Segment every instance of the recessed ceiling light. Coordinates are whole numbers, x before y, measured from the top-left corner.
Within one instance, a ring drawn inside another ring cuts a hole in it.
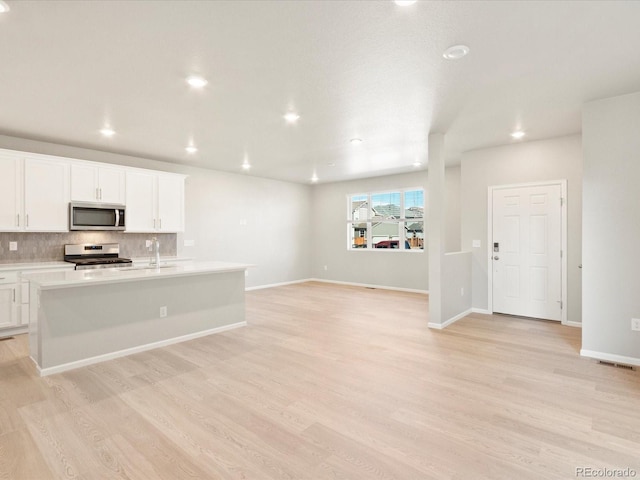
[[[294,123],[298,121],[300,117],[300,115],[295,112],[291,111],[292,112],[289,112],[284,115],[284,119],[289,123]]]
[[[186,80],[189,85],[194,88],[202,88],[208,84],[208,81],[204,78],[200,76],[194,75],[193,76],[189,76]]]
[[[2,0],[0,0],[0,13],[5,13],[9,11],[10,9],[9,5]]]
[[[417,168],[421,166],[422,166],[422,162],[417,161],[412,164],[414,168],[415,167]]]
[[[104,136],[108,137],[112,137],[116,133],[112,128],[108,127],[105,127],[100,130],[100,133]]]
[[[520,139],[524,137],[525,136],[525,132],[520,130],[516,131],[515,131],[510,135],[515,139]]]
[[[316,174],[315,175],[315,172],[311,178],[311,182],[314,183],[318,182],[319,179],[318,178]]]
[[[243,170],[248,170],[252,167],[251,166],[248,161],[245,160],[242,165]]]
[[[358,145],[362,144],[363,140],[360,138],[353,138],[349,140],[352,145]]]
[[[408,6],[413,4],[417,2],[417,0],[394,0],[394,3],[399,6]]]
[[[185,148],[185,149],[188,153],[193,154],[197,152],[198,151],[197,147],[193,146],[194,145],[190,145]]]
[[[443,58],[451,60],[456,60],[462,58],[468,54],[470,50],[468,46],[464,45],[455,45],[446,49],[443,54]]]

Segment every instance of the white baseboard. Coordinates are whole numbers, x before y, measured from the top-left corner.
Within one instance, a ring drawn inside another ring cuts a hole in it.
[[[429,290],[412,289],[379,285],[350,282],[339,281],[323,279],[315,278],[307,280],[318,282],[335,284],[342,285],[362,287],[387,290],[398,291],[413,293],[425,294],[429,294]]]
[[[486,309],[474,308],[471,308],[471,313],[489,314],[492,314],[492,312]]]
[[[640,358],[630,357],[619,355],[581,349],[579,354],[584,357],[594,358],[595,359],[600,360],[629,365],[640,366]]]
[[[428,325],[429,328],[438,329],[443,329],[447,327],[457,321],[463,318],[471,313],[473,309],[469,309],[445,321],[444,323],[440,324],[429,322]]]
[[[582,323],[580,322],[571,321],[567,321],[567,322],[562,325],[564,325],[573,327],[582,328]]]
[[[309,279],[304,279],[278,283],[261,285],[257,286],[250,287],[246,287],[244,291],[250,291],[276,287],[302,283],[312,281],[315,279],[307,278]]]
[[[28,332],[28,325],[23,325],[23,326],[8,328],[0,330],[0,339],[4,338],[8,338],[13,336],[16,335],[23,334]]]
[[[36,364],[36,367],[41,377],[70,370],[129,355],[190,340],[233,329],[246,326],[247,322],[243,321],[236,323],[214,328],[169,339],[129,348],[80,360],[59,365],[53,367],[41,368]]]

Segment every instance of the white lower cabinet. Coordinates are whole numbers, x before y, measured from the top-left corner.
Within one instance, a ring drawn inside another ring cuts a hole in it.
[[[17,285],[18,284],[11,283],[7,284],[0,284],[0,338],[2,335],[2,329],[6,328],[15,327],[20,324]]]
[[[20,325],[25,325],[25,326],[29,324],[29,319],[30,307],[29,303],[30,299],[29,294],[29,282],[25,281],[21,281],[20,308]]]
[[[34,273],[52,270],[72,270],[74,265],[68,264],[63,264],[56,266],[47,265],[45,268],[39,267],[35,263],[32,268],[17,270],[5,269],[7,270],[0,270],[0,337],[27,332],[30,316],[30,282],[20,275],[26,273]]]

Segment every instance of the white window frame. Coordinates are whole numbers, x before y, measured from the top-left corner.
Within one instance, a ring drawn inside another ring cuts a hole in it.
[[[347,251],[354,251],[398,252],[424,253],[425,249],[425,225],[426,223],[424,215],[421,219],[413,222],[423,222],[423,248],[419,249],[406,249],[405,244],[408,240],[405,229],[407,218],[403,217],[406,211],[405,206],[405,192],[420,191],[423,193],[423,199],[426,204],[426,199],[424,187],[407,187],[377,191],[347,194],[346,199],[347,223],[346,221],[347,233]],[[375,248],[372,241],[373,214],[372,197],[381,194],[400,194],[400,211],[402,216],[398,219],[384,220],[385,222],[398,224],[398,248]],[[367,244],[366,248],[357,248],[353,247],[352,230],[353,223],[367,223]],[[367,218],[354,221],[352,217],[352,198],[357,196],[366,197],[367,207]],[[423,213],[426,207],[423,202]]]

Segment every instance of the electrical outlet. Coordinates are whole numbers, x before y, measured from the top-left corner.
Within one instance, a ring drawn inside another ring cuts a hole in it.
[[[462,296],[464,296],[464,287],[461,287],[460,294]]]
[[[480,248],[481,246],[481,240],[473,240],[472,243],[472,247],[475,248]]]
[[[168,312],[167,311],[167,306],[164,306],[160,307],[160,318],[164,318],[167,317]]]
[[[193,240],[184,240],[184,246],[187,247],[191,247],[195,246],[195,241]]]
[[[634,331],[640,331],[640,318],[632,318],[631,321],[631,329]]]
[[[327,271],[328,270],[328,266],[326,265],[323,266],[324,271]]]
[[[146,240],[145,243],[146,248],[151,248],[151,240]]]
[[[16,251],[18,250],[18,246],[17,242],[13,241],[11,242],[9,242],[9,250],[12,251]]]

